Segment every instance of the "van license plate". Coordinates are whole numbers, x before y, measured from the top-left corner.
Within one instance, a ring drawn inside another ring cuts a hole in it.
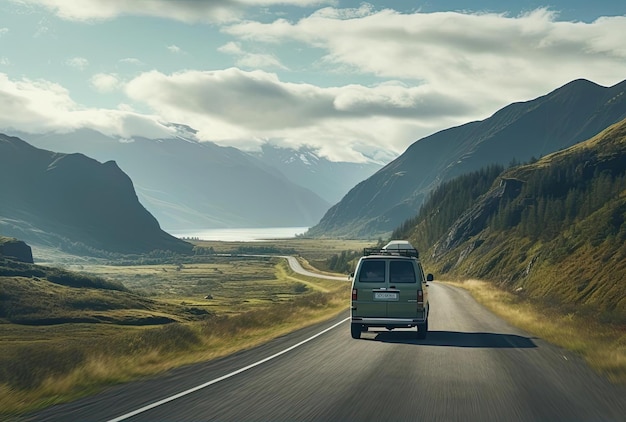
[[[397,301],[399,297],[397,292],[374,292],[374,299],[377,300]]]

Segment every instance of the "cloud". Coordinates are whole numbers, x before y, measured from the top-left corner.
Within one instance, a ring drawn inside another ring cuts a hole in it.
[[[243,49],[242,51],[240,43],[234,42],[230,42],[226,44],[217,49],[219,51],[227,54],[238,55],[244,54]]]
[[[137,66],[141,66],[145,64],[140,60],[136,58],[129,57],[120,60],[121,63],[129,64]]]
[[[101,132],[107,135],[129,138],[136,136],[146,136],[150,138],[168,137],[172,135],[172,130],[161,124],[157,116],[144,115],[124,110],[94,109],[84,109],[74,102],[66,89],[59,85],[45,80],[37,80],[23,79],[15,81],[10,80],[6,74],[0,73],[0,127],[31,133],[59,132],[64,133],[77,129],[87,127]]]
[[[363,145],[380,145],[380,139],[389,139],[387,147],[396,153],[402,152],[406,138],[402,141],[389,138],[390,125],[396,124],[405,133],[429,126],[428,120],[443,120],[463,115],[471,109],[471,105],[433,92],[427,88],[406,86],[400,83],[387,83],[372,87],[353,85],[341,87],[321,88],[311,84],[282,82],[275,74],[258,70],[249,72],[234,68],[218,71],[187,71],[168,75],[155,71],[145,73],[130,81],[126,86],[127,95],[134,100],[148,105],[167,121],[183,122],[197,129],[199,139],[250,148],[268,139],[290,141],[295,147],[306,143],[328,149],[327,143],[333,144],[333,158],[360,155],[352,151],[338,151],[357,142]],[[236,50],[231,44],[227,49]]]
[[[288,42],[297,42],[326,51],[321,63],[327,69],[341,67],[363,75],[371,75],[383,79],[396,79],[430,86],[433,91],[467,100],[473,98],[477,105],[476,117],[509,102],[538,95],[577,78],[584,77],[600,83],[611,84],[621,80],[626,73],[626,16],[605,17],[589,23],[555,21],[556,14],[543,8],[517,17],[494,14],[466,14],[453,12],[404,14],[391,10],[373,11],[370,5],[357,9],[342,9],[326,8],[296,22],[279,19],[271,23],[243,22],[224,27],[222,31],[244,41],[254,41],[278,45]]]
[[[0,37],[1,37],[9,32],[9,28],[3,27],[4,28],[0,28]]]
[[[112,92],[120,86],[120,82],[118,76],[115,74],[111,74],[99,73],[92,76],[90,80],[91,85],[99,92],[102,93]]]
[[[234,42],[230,42],[217,49],[219,51],[228,54],[236,56],[237,59],[235,64],[240,67],[255,69],[277,69],[288,70],[288,68],[281,63],[277,58],[270,54],[265,54],[251,53],[244,51],[239,43]]]
[[[58,0],[12,0],[15,2],[41,6],[51,11],[63,19],[77,21],[106,20],[125,15],[160,17],[189,23],[206,22],[223,22],[232,21],[240,18],[247,8],[253,7],[279,5],[290,5],[303,7],[322,4],[333,4],[334,0],[175,0],[82,0],[78,1]]]
[[[66,63],[69,66],[77,69],[82,71],[88,67],[89,63],[90,62],[86,59],[81,57],[74,57],[67,60]]]
[[[179,47],[175,45],[170,45],[166,47],[169,52],[176,54],[182,53],[182,49]]]

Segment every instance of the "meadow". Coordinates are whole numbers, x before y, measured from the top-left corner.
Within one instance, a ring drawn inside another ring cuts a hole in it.
[[[283,258],[268,256],[228,256],[245,248],[249,255],[268,248],[268,242],[198,242],[199,247],[212,248],[216,255],[196,256],[192,260],[146,265],[124,265],[65,258],[62,265],[65,270],[126,287],[126,291],[68,287],[50,282],[42,277],[0,277],[4,311],[0,318],[0,415],[15,415],[96,392],[105,386],[156,374],[179,366],[217,358],[243,349],[250,348],[299,328],[329,319],[346,310],[349,303],[349,281],[326,280],[294,273]],[[272,250],[293,251],[305,269],[323,265],[327,258],[346,249],[360,250],[373,242],[293,239],[272,241]]]
[[[123,290],[69,287],[50,282],[43,277],[0,277],[0,292],[3,308],[0,317],[0,416],[7,418],[97,392],[106,386],[156,374],[180,366],[213,359],[256,346],[300,328],[329,319],[348,309],[350,282],[323,279],[294,273],[283,258],[272,256],[259,256],[261,251],[282,255],[295,255],[306,270],[330,273],[326,260],[343,251],[361,251],[377,242],[338,240],[289,239],[266,242],[195,242],[199,247],[213,250],[215,254],[182,261],[145,265],[93,262],[64,257],[63,268],[110,287],[123,286]],[[524,300],[485,281],[460,280],[451,283],[469,290],[478,301],[509,322],[544,339],[581,354],[598,371],[616,383],[626,383],[626,346],[623,330],[605,324],[582,321],[574,315]],[[251,256],[234,256],[243,252]]]

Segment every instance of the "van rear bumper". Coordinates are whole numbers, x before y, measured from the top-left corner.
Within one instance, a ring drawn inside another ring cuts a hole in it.
[[[352,317],[352,323],[356,323],[365,325],[373,327],[388,327],[392,326],[403,327],[410,327],[415,326],[418,324],[425,323],[426,319],[410,318],[374,318]]]

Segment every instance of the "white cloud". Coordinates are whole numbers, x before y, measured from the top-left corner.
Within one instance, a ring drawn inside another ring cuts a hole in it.
[[[244,51],[239,43],[234,42],[230,42],[217,49],[219,51],[228,54],[233,55],[237,57],[236,66],[253,69],[277,69],[288,70],[288,68],[281,63],[276,57],[270,54],[266,54],[252,53]]]
[[[69,66],[77,69],[82,71],[82,70],[86,69],[89,65],[89,61],[87,59],[80,57],[74,57],[67,60],[66,63]]]
[[[175,0],[82,0],[78,1],[58,0],[12,0],[15,2],[27,4],[39,5],[48,9],[63,19],[79,21],[100,20],[112,19],[119,16],[129,15],[158,17],[177,20],[190,23],[203,22],[223,22],[230,21],[240,18],[245,10],[250,7],[280,5],[309,6],[323,4],[333,4],[335,0]]]
[[[168,51],[172,52],[170,53],[178,54],[182,52],[182,49],[179,47],[175,45],[170,45],[166,47]]]
[[[112,92],[120,86],[120,82],[118,76],[115,74],[110,74],[100,73],[92,76],[90,80],[91,84],[98,92],[103,93]]]
[[[38,38],[47,36],[49,35],[51,31],[45,20],[42,20],[39,24],[34,34],[33,35],[34,38]]]
[[[374,12],[367,5],[359,9],[346,10],[330,8],[323,9],[295,23],[280,19],[270,23],[244,22],[225,27],[223,31],[242,40],[277,44],[296,41],[327,51],[323,61],[328,68],[346,67],[358,72],[384,78],[399,79],[429,86],[436,93],[458,97],[465,101],[472,99],[476,105],[474,116],[481,116],[509,102],[538,95],[577,78],[584,77],[602,84],[612,84],[622,80],[626,72],[626,16],[608,17],[589,23],[555,21],[555,14],[545,9],[540,9],[518,17],[511,17],[495,14],[465,14],[452,12],[403,14],[392,10]]]
[[[244,53],[241,47],[240,43],[234,42],[230,42],[218,48],[218,51],[228,54],[239,55]]]
[[[277,58],[270,54],[266,54],[246,53],[238,58],[235,65],[242,67],[252,69],[277,69],[288,70],[288,68],[282,64]]]
[[[450,97],[439,95],[424,87],[409,87],[399,83],[388,83],[373,87],[353,85],[343,87],[321,88],[313,85],[282,82],[276,75],[258,70],[249,72],[232,68],[226,70],[209,72],[189,71],[168,75],[155,71],[144,73],[127,84],[126,92],[133,100],[146,103],[159,115],[168,121],[183,122],[197,129],[199,138],[246,148],[252,147],[268,139],[290,141],[295,147],[306,143],[322,148],[331,158],[361,156],[352,149],[356,143],[380,147],[380,139],[386,139],[388,149],[399,154],[406,146],[407,138],[395,139],[389,133],[415,134],[431,126],[432,119],[440,122],[463,115],[471,109],[471,104],[459,102]]]
[[[133,65],[138,66],[144,65],[144,63],[140,60],[136,58],[129,57],[120,60],[121,63],[129,64]]]
[[[3,27],[4,28],[0,28],[0,37],[1,37],[9,32],[9,28]]]
[[[23,79],[15,81],[9,79],[6,74],[0,73],[0,127],[22,131],[29,133],[62,132],[68,132],[79,128],[88,127],[106,134],[130,138],[134,136],[146,136],[152,138],[172,136],[172,130],[161,124],[157,116],[144,115],[122,110],[94,109],[85,109],[81,107],[72,100],[67,90],[59,85],[48,81]]]

